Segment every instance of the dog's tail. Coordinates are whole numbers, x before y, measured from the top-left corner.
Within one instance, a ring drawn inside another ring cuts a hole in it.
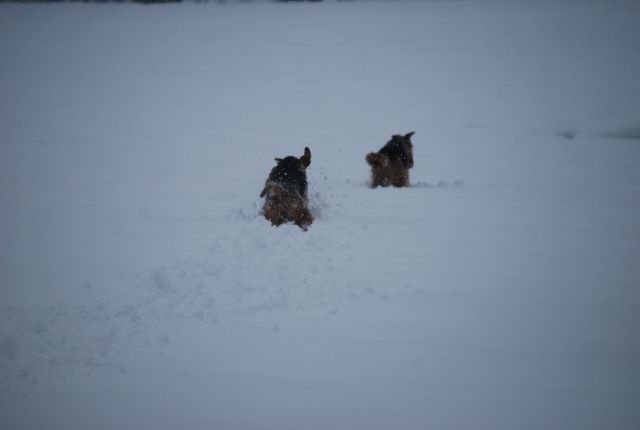
[[[367,153],[366,160],[371,166],[380,166],[384,164],[384,155],[377,153],[372,152],[368,154]]]
[[[304,148],[304,153],[300,158],[300,160],[305,168],[309,167],[309,166],[311,162],[311,153],[309,148],[307,147]]]

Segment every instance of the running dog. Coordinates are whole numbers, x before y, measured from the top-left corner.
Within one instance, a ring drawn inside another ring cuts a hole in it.
[[[266,198],[261,213],[272,225],[279,226],[284,223],[292,221],[305,232],[314,220],[308,208],[307,188],[308,184],[306,174],[306,170],[311,161],[311,153],[308,147],[305,147],[303,155],[299,158],[292,156],[288,156],[283,159],[275,158],[277,164],[271,171],[260,196]]]
[[[405,135],[393,135],[391,139],[377,153],[371,152],[366,156],[366,160],[371,167],[372,171],[372,176],[371,187],[375,188],[378,186],[386,187],[390,185],[397,187],[409,187],[409,169],[414,166],[411,137],[416,132],[411,132]]]

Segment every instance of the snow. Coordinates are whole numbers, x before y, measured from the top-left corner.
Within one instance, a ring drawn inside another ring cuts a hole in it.
[[[181,4],[156,6],[92,4],[0,5],[0,416],[4,428],[267,429],[634,429],[640,427],[640,342],[636,333],[640,322],[640,84],[639,29],[640,6],[634,1],[460,1]],[[259,215],[259,193],[276,156],[299,155],[306,145],[313,154],[308,173],[312,211],[316,218],[307,233],[290,224],[276,229]],[[413,131],[415,167],[409,189],[369,189],[365,153],[379,149],[393,134]]]

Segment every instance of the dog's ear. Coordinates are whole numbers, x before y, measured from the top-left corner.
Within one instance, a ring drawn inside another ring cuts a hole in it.
[[[409,133],[408,133],[404,136],[407,140],[411,140],[409,139],[416,133],[413,131]]]
[[[283,160],[280,158],[276,158],[274,159],[278,165],[279,164],[281,164],[279,163]]]
[[[306,168],[310,165],[311,161],[311,153],[308,147],[305,147],[304,152],[304,153],[300,158],[300,160],[305,169]]]

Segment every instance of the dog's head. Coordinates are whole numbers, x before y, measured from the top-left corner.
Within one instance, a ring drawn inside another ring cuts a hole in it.
[[[380,151],[380,153],[387,156],[392,160],[400,159],[402,162],[405,168],[411,168],[414,166],[413,153],[412,154],[413,145],[411,141],[411,138],[415,132],[411,132],[404,135],[394,135]]]
[[[272,170],[267,181],[278,183],[286,189],[293,191],[297,191],[301,196],[306,196],[307,186],[306,170],[311,162],[311,153],[308,147],[305,147],[303,155],[300,157],[288,156],[284,158],[275,158],[277,164]]]
[[[292,156],[288,156],[284,158],[275,158],[277,165],[276,167],[280,170],[284,172],[292,173],[297,171],[300,172],[305,172],[311,161],[311,154],[309,148],[305,147],[303,155],[299,158]]]

